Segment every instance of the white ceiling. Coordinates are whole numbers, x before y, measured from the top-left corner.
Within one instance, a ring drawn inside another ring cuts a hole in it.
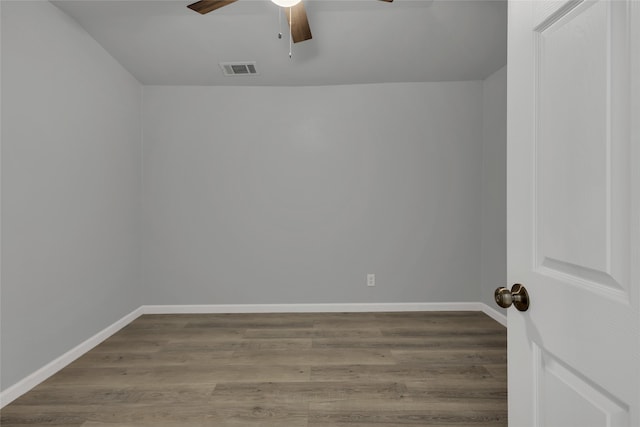
[[[311,85],[398,82],[475,80],[483,79],[506,64],[506,29],[507,13],[506,0],[396,0],[392,3],[373,0],[304,0],[313,39],[293,45],[293,58],[289,59],[289,43],[286,21],[283,17],[283,38],[279,41],[277,34],[279,30],[278,7],[267,0],[242,0],[202,16],[185,7],[194,1],[156,0],[73,0],[52,2],[80,23],[100,44],[142,83],[148,85]],[[218,63],[231,61],[257,61],[258,76],[224,76]]]

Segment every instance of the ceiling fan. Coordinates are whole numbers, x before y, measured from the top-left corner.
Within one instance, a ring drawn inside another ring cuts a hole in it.
[[[298,0],[271,0],[277,5],[284,8],[290,28],[293,42],[296,43],[311,39],[312,37],[305,9],[302,1]],[[222,7],[233,3],[238,0],[201,0],[187,6],[189,8],[203,15]],[[380,0],[387,2],[391,2],[394,0]]]

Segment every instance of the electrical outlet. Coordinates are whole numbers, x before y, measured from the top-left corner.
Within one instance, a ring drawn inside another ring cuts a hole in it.
[[[376,286],[375,285],[375,274],[369,273],[371,274],[367,274],[367,286],[372,287]]]

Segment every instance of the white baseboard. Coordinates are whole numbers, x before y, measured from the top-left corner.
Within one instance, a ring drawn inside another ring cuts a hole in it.
[[[333,303],[311,304],[231,304],[209,305],[148,305],[142,306],[143,314],[159,314],[222,313],[301,313],[324,312],[388,312],[411,311],[483,311],[481,303],[469,302],[461,302],[459,303]]]
[[[354,303],[292,304],[231,304],[209,305],[144,305],[125,316],[67,352],[0,393],[0,408],[4,407],[72,362],[108,338],[141,315],[146,314],[230,313],[301,313],[324,312],[391,312],[414,311],[481,311],[505,326],[507,320],[505,315],[483,303],[475,302],[460,302],[456,303]]]
[[[47,379],[86,353],[143,314],[142,307],[139,308],[128,314],[83,342],[52,361],[15,384],[0,392],[0,408],[5,406]]]
[[[506,327],[507,325],[507,316],[504,314],[486,304],[482,303],[479,303],[480,307],[481,305],[480,311],[481,311],[501,324]]]

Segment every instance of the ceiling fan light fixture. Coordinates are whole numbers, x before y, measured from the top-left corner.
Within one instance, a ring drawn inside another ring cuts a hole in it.
[[[301,0],[271,0],[274,4],[278,5],[278,6],[287,8],[292,7],[299,3],[300,3]]]

